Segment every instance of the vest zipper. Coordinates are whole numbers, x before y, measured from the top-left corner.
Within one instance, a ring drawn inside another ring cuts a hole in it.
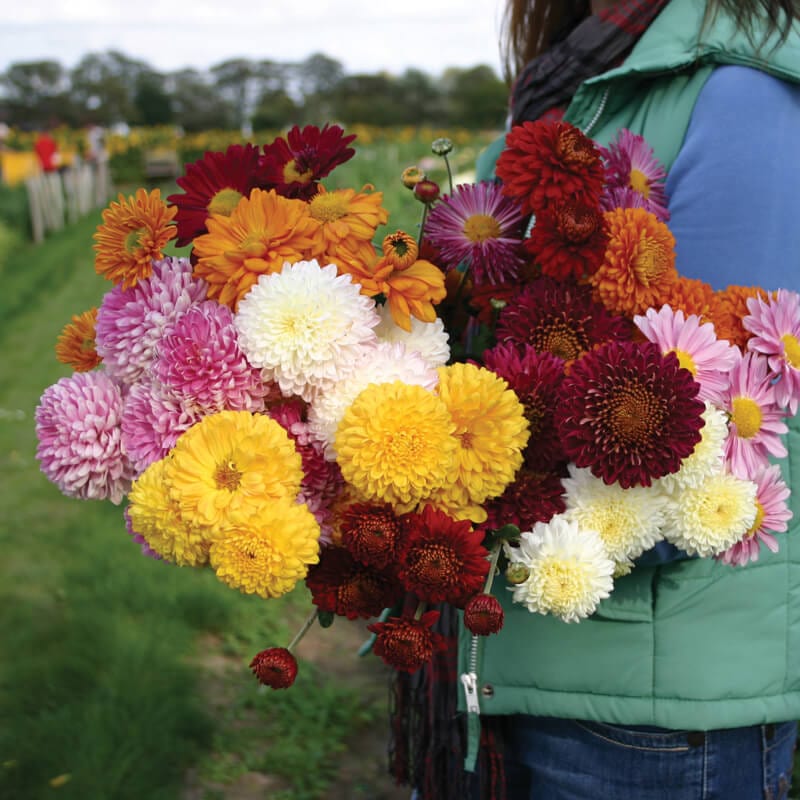
[[[464,761],[464,769],[470,773],[475,772],[480,741],[480,708],[478,690],[478,679],[477,670],[479,639],[474,633],[471,638],[469,658],[467,668],[469,672],[461,673],[460,680],[465,692],[467,711],[467,750]]]
[[[598,122],[606,107],[610,91],[610,86],[606,86],[606,87],[594,115],[585,128],[583,132],[588,137]]]

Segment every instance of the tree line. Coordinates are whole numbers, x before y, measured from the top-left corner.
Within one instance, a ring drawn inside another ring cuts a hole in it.
[[[178,125],[188,132],[222,128],[275,129],[297,124],[337,121],[348,124],[456,126],[470,128],[491,128],[502,124],[506,111],[508,88],[489,65],[448,69],[436,77],[418,69],[408,69],[398,76],[384,72],[347,74],[340,62],[318,52],[295,64],[269,60],[229,59],[203,70],[189,68],[166,73],[115,50],[85,55],[74,68],[66,69],[55,59],[13,63],[0,76],[0,121],[15,127],[110,125]]]

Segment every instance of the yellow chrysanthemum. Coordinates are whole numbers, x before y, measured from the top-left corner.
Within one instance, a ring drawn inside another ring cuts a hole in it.
[[[213,526],[216,530],[226,527],[231,514],[240,510],[258,506],[269,500],[296,499],[303,476],[301,458],[288,434],[277,422],[268,417],[243,411],[224,411],[204,418],[181,436],[171,454],[166,476],[184,517],[198,524]]]
[[[103,222],[94,233],[96,255],[95,260],[95,272],[116,283],[121,283],[123,288],[134,287],[139,280],[147,279],[152,274],[152,261],[164,258],[163,249],[169,240],[175,237],[177,230],[171,223],[177,212],[177,208],[168,206],[161,198],[159,188],[148,192],[141,188],[126,199],[120,194],[117,202],[112,202],[102,214]]]
[[[524,408],[517,397],[504,380],[489,370],[470,364],[458,363],[438,369],[440,379],[438,393],[456,425],[455,434],[459,444],[456,453],[454,470],[449,484],[433,497],[432,501],[460,507],[483,503],[487,498],[499,496],[512,481],[523,460],[522,453],[529,437],[529,424],[525,417]]]
[[[349,188],[329,192],[320,184],[318,192],[309,202],[309,211],[317,226],[312,254],[320,263],[324,264],[335,258],[339,250],[344,247],[350,250],[357,250],[362,244],[371,242],[378,227],[388,222],[388,212],[382,205],[383,194],[379,192],[358,192]]]
[[[270,190],[253,189],[248,197],[243,197],[229,215],[211,214],[206,222],[208,232],[194,239],[194,253],[198,260],[193,273],[209,283],[208,296],[234,309],[240,300],[256,282],[259,275],[280,272],[285,262],[293,263],[310,257],[318,224],[310,215],[308,205],[300,200],[285,198]]]
[[[420,386],[394,382],[385,384],[372,384],[360,393],[345,413],[338,427],[335,440],[337,459],[345,479],[366,501],[387,502],[397,506],[417,503],[443,486],[451,474],[457,442],[453,436],[454,424],[443,401]]]
[[[248,512],[232,514],[229,528],[211,542],[210,563],[221,581],[247,594],[257,594],[264,598],[281,596],[292,590],[298,581],[306,576],[308,565],[318,563],[320,526],[307,506],[284,499],[261,504]]]
[[[129,494],[130,503],[127,512],[133,532],[142,536],[150,548],[163,558],[182,566],[201,566],[208,562],[208,546],[212,532],[210,528],[190,523],[181,514],[179,505],[170,495],[170,488],[166,479],[168,458],[153,463],[135,480]]]
[[[63,329],[58,339],[55,350],[58,361],[71,367],[77,372],[91,371],[102,362],[102,358],[98,355],[95,345],[95,328],[97,316],[97,308],[93,308],[78,315],[73,315],[71,321]]]

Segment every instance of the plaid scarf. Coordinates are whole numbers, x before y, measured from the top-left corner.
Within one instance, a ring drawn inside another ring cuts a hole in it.
[[[614,7],[586,17],[563,38],[555,43],[544,53],[525,66],[512,87],[511,106],[512,124],[539,119],[547,112],[567,105],[582,82],[620,63],[624,59],[652,21],[670,0],[623,0]]]

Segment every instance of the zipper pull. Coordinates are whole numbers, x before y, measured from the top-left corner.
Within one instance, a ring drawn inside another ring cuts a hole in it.
[[[467,708],[468,713],[475,714],[480,714],[480,707],[478,699],[478,689],[477,674],[473,672],[461,674],[460,678],[465,692]]]

